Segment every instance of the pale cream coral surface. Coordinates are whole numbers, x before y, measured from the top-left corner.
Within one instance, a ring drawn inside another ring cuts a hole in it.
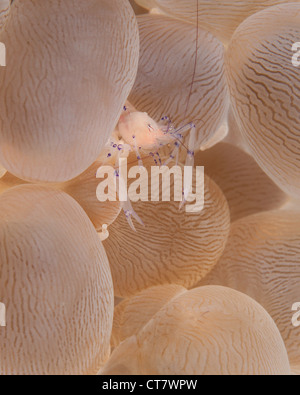
[[[100,374],[105,375],[278,375],[299,374],[300,363],[298,313],[295,307],[300,301],[300,158],[300,67],[295,66],[293,44],[300,41],[300,1],[283,1],[121,0],[13,0],[0,0],[0,42],[5,43],[7,65],[0,68],[0,302],[5,307],[7,327],[0,327],[0,375]],[[162,201],[163,177],[157,186],[150,175],[152,167],[168,162],[166,170],[178,164],[183,180],[186,157],[191,165],[204,166],[204,180],[193,178],[193,189],[204,188],[204,207],[191,213],[171,195],[169,201]],[[120,174],[118,158],[128,158],[128,171],[142,163],[148,178],[147,201],[122,202],[117,193],[115,201],[99,202],[96,192],[100,182],[98,168],[109,165],[117,181]],[[152,153],[132,143],[136,138],[130,130],[128,145],[120,131],[123,119],[135,112],[146,122],[140,133],[151,133],[138,141],[155,141]],[[165,138],[163,146],[153,134],[152,121]],[[159,201],[151,201],[151,193],[160,186]],[[192,129],[196,132],[193,146],[188,145]],[[129,226],[130,218],[136,230]]]

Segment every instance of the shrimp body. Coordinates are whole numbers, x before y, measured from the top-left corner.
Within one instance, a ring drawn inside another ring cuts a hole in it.
[[[129,111],[126,106],[125,109],[119,120],[118,127],[119,134],[125,143],[133,147],[133,148],[137,147],[144,150],[152,150],[157,149],[162,146],[170,142],[171,140],[170,136],[168,136],[167,129],[166,127],[155,122],[147,113],[143,112],[133,111]],[[170,129],[168,132],[171,133]]]
[[[136,152],[138,160],[142,165],[141,161],[140,150],[149,151],[151,156],[159,155],[157,151],[165,145],[174,143],[174,149],[169,158],[167,163],[176,158],[178,159],[178,153],[181,145],[187,150],[187,156],[186,165],[190,165],[193,166],[194,159],[195,139],[195,131],[196,127],[192,122],[177,129],[176,130],[169,117],[163,117],[160,123],[155,122],[147,113],[138,111],[128,102],[127,102],[118,124],[116,133],[124,144]],[[187,148],[182,142],[184,134],[189,131],[189,141]]]
[[[130,151],[135,151],[140,166],[143,166],[142,158],[140,152],[141,150],[146,151],[153,159],[156,165],[165,165],[174,160],[178,161],[179,151],[181,144],[187,150],[186,165],[193,166],[194,162],[194,151],[196,131],[196,126],[192,123],[176,129],[168,117],[163,117],[160,123],[155,122],[147,113],[137,111],[131,104],[127,102],[120,117],[116,130],[113,133],[109,142],[109,146],[118,151],[117,160],[121,157],[127,157]],[[123,203],[123,209],[130,226],[134,230],[133,218],[142,225],[143,223],[134,210],[129,200]],[[163,164],[158,151],[161,147],[174,142],[174,149],[164,164]],[[181,206],[186,202],[185,198],[189,193],[192,186],[192,179],[183,192],[184,199]],[[190,130],[188,147],[185,147],[182,142],[184,134]],[[119,171],[116,169],[116,175],[119,179],[119,182],[122,182]],[[112,153],[108,153],[108,157],[112,157]]]

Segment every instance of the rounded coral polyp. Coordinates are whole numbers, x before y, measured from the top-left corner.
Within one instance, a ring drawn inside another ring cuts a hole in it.
[[[0,163],[0,180],[7,172],[7,170],[3,167],[2,167]]]
[[[97,170],[103,165],[103,161],[96,161],[93,165],[88,168],[83,174],[68,182],[60,184],[56,187],[71,195],[81,206],[87,214],[97,230],[101,230],[103,225],[109,225],[115,221],[121,210],[121,203],[118,201],[111,201],[117,197],[111,195],[111,199],[106,202],[99,202],[96,195],[96,191],[100,180],[96,178]]]
[[[292,49],[295,42],[299,42],[300,32],[300,3],[290,3],[269,8],[252,16],[242,23],[236,31],[229,45],[227,56],[227,70],[232,103],[234,112],[241,127],[241,131],[254,157],[260,166],[278,186],[288,194],[296,198],[300,198],[300,179],[299,175],[300,159],[300,124],[299,120],[300,106],[300,77],[299,68],[293,64],[293,57],[295,53]]]
[[[221,42],[210,33],[199,28],[197,43],[196,39],[197,35],[196,27],[189,23],[158,15],[142,15],[137,17],[140,33],[140,40],[141,52],[137,78],[128,100],[139,110],[147,112],[152,119],[158,122],[165,116],[169,116],[175,127],[179,128],[192,122],[196,125],[197,133],[195,148],[197,150],[206,145],[214,137],[226,119],[229,103],[228,92],[225,73],[224,56],[224,48]],[[194,75],[195,58],[197,58],[197,62]],[[198,44],[197,57],[195,52]]]
[[[0,301],[6,305],[7,317],[7,327],[0,330],[0,375],[42,375],[95,374],[106,361],[110,353],[110,339],[113,317],[113,287],[109,265],[104,249],[92,224],[78,203],[65,193],[47,188],[30,185],[15,187],[0,195],[0,208],[1,212],[0,225]]]
[[[143,7],[167,14],[173,17],[197,24],[197,3],[198,5],[198,24],[204,29],[209,31],[215,35],[226,44],[227,44],[237,27],[248,17],[268,7],[282,3],[292,2],[289,0],[238,0],[240,1],[232,0],[152,0],[137,0],[135,1]]]
[[[100,180],[96,178],[97,171],[103,163],[103,158],[97,161],[78,177],[68,182],[51,184],[52,189],[64,191],[76,200],[85,211],[92,222],[96,230],[101,230],[103,225],[109,225],[115,221],[121,210],[121,204],[118,200],[113,202],[112,200],[103,203],[99,202],[96,195],[96,190]],[[28,183],[23,180],[18,178],[7,172],[0,179],[0,193],[1,193],[15,186],[26,184]]]
[[[16,186],[23,185],[21,184],[26,184],[27,182],[18,178],[14,176],[10,173],[6,171],[5,172],[0,179],[0,194],[5,191]]]
[[[111,267],[116,295],[122,297],[127,297],[151,286],[174,283],[186,287],[192,287],[212,269],[224,251],[230,228],[230,216],[228,204],[221,190],[209,177],[205,177],[204,184],[204,197],[205,205],[203,211],[192,213],[187,213],[184,206],[180,211],[180,203],[171,198],[169,202],[163,201],[152,201],[151,191],[152,187],[151,167],[154,163],[152,158],[144,161],[144,166],[148,170],[149,180],[149,202],[141,201],[132,204],[133,208],[144,223],[144,226],[135,222],[137,233],[130,229],[124,215],[120,215],[110,227],[110,237],[104,243]],[[162,180],[160,180],[160,192],[162,189]],[[171,182],[171,191],[174,189]]]
[[[300,365],[300,328],[293,327],[292,322],[293,313],[292,308],[293,304],[299,301],[300,268],[299,264],[300,256],[300,213],[296,211],[287,211],[283,210],[261,213],[244,218],[234,223],[223,255],[213,270],[200,284],[217,284],[230,287],[247,294],[262,304],[274,320],[280,330],[286,345],[291,362]]]
[[[291,373],[287,352],[279,331],[272,319],[263,307],[246,295],[231,289],[215,286],[208,286],[185,292],[173,299],[163,307],[159,311],[138,334],[127,339],[116,348],[101,374],[184,375],[287,375]]]
[[[205,173],[215,181],[217,185],[221,188],[229,204],[232,222],[255,213],[280,208],[287,202],[288,196],[265,174],[252,157],[241,149],[230,144],[224,143],[219,143],[214,147],[204,152],[199,152],[195,158],[195,165],[200,165],[205,167]]]
[[[139,6],[135,0],[129,0],[131,5],[132,6],[135,13],[137,15],[145,13],[147,13],[147,9],[143,8],[144,7]]]
[[[0,35],[0,41],[6,45],[7,55],[7,67],[0,67],[0,115],[1,119],[0,142],[0,161],[10,172],[19,177],[31,181],[60,182],[70,180],[85,171],[96,159],[114,128],[121,113],[123,105],[133,85],[137,70],[139,51],[138,29],[133,11],[128,1],[110,0],[49,0],[42,2],[38,0],[14,0],[7,23]]]
[[[160,309],[174,298],[186,291],[186,288],[173,284],[165,285],[147,288],[131,298],[126,299],[117,305],[114,312],[114,319],[111,342],[113,348],[117,347],[124,340],[138,333],[155,315]]]
[[[0,0],[0,375],[143,375],[147,376],[300,375],[300,0]],[[154,380],[155,385],[182,387],[182,380]],[[103,390],[120,382],[103,378]],[[130,382],[133,393],[135,380],[122,381],[121,388]]]
[[[10,9],[11,0],[0,0],[0,32],[4,27],[8,17]]]

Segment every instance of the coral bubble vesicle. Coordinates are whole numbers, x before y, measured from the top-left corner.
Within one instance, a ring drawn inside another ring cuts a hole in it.
[[[136,0],[137,3],[146,8],[151,9],[155,8],[157,12],[165,13],[173,17],[191,22],[196,24],[198,19],[199,25],[204,29],[210,31],[226,44],[227,44],[237,27],[248,17],[268,7],[283,3],[296,2],[300,0],[238,0],[176,0]],[[197,5],[198,7],[198,18],[197,15]]]
[[[104,249],[92,224],[79,204],[65,193],[38,186],[27,185],[16,187],[4,192],[0,197],[1,216],[0,221],[0,299],[7,309],[7,327],[0,330],[0,375],[42,375],[95,374],[108,359],[110,351],[110,339],[113,317],[113,288],[109,265]]]
[[[5,168],[18,177],[32,181],[67,181],[77,176],[85,170],[95,161],[115,126],[121,113],[123,105],[133,85],[137,70],[139,47],[138,30],[136,20],[129,2],[114,0],[49,0],[45,1],[33,0],[15,0],[12,5],[8,19],[0,37],[0,41],[6,45],[7,67],[0,67],[0,161]]]
[[[115,308],[114,315],[114,320],[111,343],[112,347],[115,347],[127,338],[139,332],[161,308],[171,300],[187,290],[184,287],[173,284],[165,285],[147,288],[131,298],[125,299]]]
[[[7,173],[6,169],[1,166],[1,163],[0,165],[0,179]]]
[[[286,375],[291,373],[287,352],[279,331],[269,314],[256,302],[248,296],[231,289],[215,286],[207,286],[185,292],[174,298],[159,311],[138,334],[129,338],[117,347],[101,374],[117,374],[170,375]]]
[[[299,67],[295,67],[293,60],[295,53],[293,49],[294,44],[300,40],[300,2],[275,6],[267,9],[250,17],[239,26],[230,43],[227,55],[227,69],[233,109],[246,141],[254,157],[260,166],[278,186],[288,194],[296,198],[300,198],[300,179],[299,175],[300,161],[300,76]]]
[[[71,181],[57,185],[57,187],[72,196],[81,206],[85,211],[89,217],[96,229],[100,231],[103,225],[111,225],[118,216],[121,210],[121,203],[118,201],[112,201],[100,202],[97,200],[96,191],[99,181],[96,177],[97,170],[103,165],[103,161],[97,161],[85,171],[85,172]],[[1,181],[0,186],[1,188]]]
[[[167,284],[177,284],[188,288],[196,284],[201,279],[214,267],[224,250],[230,229],[230,214],[227,201],[220,189],[209,177],[205,177],[204,184],[204,197],[205,203],[203,211],[192,213],[187,213],[184,208],[179,211],[179,203],[172,201],[141,201],[132,204],[134,209],[145,225],[136,224],[137,233],[130,229],[124,215],[120,215],[110,228],[110,236],[104,243],[110,264],[114,283],[115,292],[117,296],[126,297],[133,295],[146,288],[153,286]],[[152,158],[147,164],[152,164]],[[162,190],[162,181],[159,189]]]
[[[10,10],[10,6],[11,0],[0,0],[0,31],[1,31],[5,24],[7,20],[8,15]]]
[[[216,266],[201,284],[217,284],[230,287],[247,294],[262,304],[275,321],[282,335],[289,353],[290,360],[295,364],[300,364],[300,327],[293,327],[292,322],[293,313],[291,308],[296,302],[300,302],[299,297],[300,271],[300,212],[283,211],[273,211],[252,215],[235,222],[232,226],[231,233],[223,255]]]
[[[213,179],[222,190],[230,206],[231,218],[232,222],[246,216],[259,212],[279,208],[286,202],[288,198],[261,169],[253,158],[241,149],[230,144],[221,143],[204,152],[199,152],[195,158],[195,164],[204,166],[206,174]]]
[[[300,0],[0,0],[0,375],[101,375],[97,390],[143,389],[201,389],[199,379],[146,380],[141,387],[136,379],[106,379],[105,375],[197,376],[210,375],[300,375]]]
[[[225,72],[225,52],[222,43],[210,33],[199,28],[197,41],[197,31],[195,25],[160,15],[142,15],[137,18],[140,31],[140,40],[141,52],[137,78],[128,100],[139,110],[147,112],[154,120],[158,121],[164,116],[169,116],[174,124],[178,128],[191,122],[195,124],[197,129],[196,150],[209,143],[219,130],[226,118],[229,105],[228,91]],[[195,58],[197,63],[193,79]],[[194,82],[191,90],[191,83],[194,78]]]

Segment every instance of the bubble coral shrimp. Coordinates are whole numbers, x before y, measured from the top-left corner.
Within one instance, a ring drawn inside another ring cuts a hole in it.
[[[166,166],[173,161],[179,162],[179,154],[181,145],[187,150],[185,166],[194,167],[196,135],[196,125],[192,122],[177,129],[173,124],[170,118],[166,116],[162,117],[159,123],[155,121],[145,112],[139,112],[127,101],[119,120],[117,127],[108,143],[109,147],[118,151],[117,160],[125,156],[127,158],[130,152],[135,152],[140,167],[143,167],[143,162],[142,153],[152,158],[156,166]],[[132,229],[135,229],[132,221],[132,217],[136,219],[140,224],[144,224],[133,209],[129,200],[123,204],[123,210]],[[163,162],[159,152],[163,146],[175,144],[168,158]],[[183,201],[181,207],[185,203],[186,199],[190,192],[192,185],[192,181],[185,186],[183,193]],[[184,135],[189,131],[188,144],[187,147],[183,141]],[[122,182],[118,168],[115,173],[116,177]],[[110,151],[106,157],[111,158],[113,155]]]
[[[187,153],[186,166],[193,166],[194,162],[195,131],[196,127],[192,122],[180,128],[176,129],[169,117],[162,117],[160,122],[158,123],[151,118],[147,113],[137,111],[128,101],[118,123],[118,130],[121,140],[129,147],[129,150],[134,150],[136,152],[139,165],[142,165],[142,159],[140,153],[140,151],[146,152],[153,157],[156,164],[167,164],[174,159],[178,162],[179,149],[181,145],[187,149]],[[164,163],[162,163],[158,150],[164,146],[173,143],[174,141],[174,149],[170,155],[169,159]],[[184,134],[189,131],[189,142],[187,148],[182,141]]]
[[[197,0],[195,13],[197,24],[185,24],[171,18],[166,19],[147,17],[139,21],[141,53],[136,84],[124,107],[115,131],[108,145],[121,155],[128,156],[128,152],[135,152],[140,166],[143,165],[143,153],[147,157],[152,157],[156,166],[168,165],[172,162],[179,163],[185,162],[185,166],[190,167],[194,166],[195,151],[209,146],[220,138],[219,134],[223,134],[223,116],[227,111],[227,91],[224,80],[224,49],[220,42],[210,35],[199,28],[199,1]],[[146,41],[144,36],[148,36],[144,31],[144,26],[149,28],[148,34],[153,37],[153,31],[158,23],[163,23],[172,34],[173,39],[167,42],[155,36],[160,45],[168,47],[165,57],[157,59],[157,54],[153,54],[151,42]],[[205,120],[210,108],[210,97],[220,98],[220,111],[217,116],[213,115],[214,123],[208,125]],[[192,181],[189,177],[183,190],[180,208],[186,203],[192,187]],[[151,84],[151,102],[156,108],[155,112],[151,106],[145,106],[138,98],[148,96],[147,84]],[[125,202],[125,212],[132,227],[131,217],[135,217],[140,222],[132,208],[130,202]],[[178,28],[181,36],[187,37],[183,45],[173,47],[173,42],[177,41]],[[200,83],[208,75],[212,76],[213,84],[209,84],[209,88]],[[160,75],[155,84],[151,77],[160,74],[158,67],[164,70],[169,75]],[[144,63],[148,63],[151,56],[151,71],[145,70]],[[179,56],[188,60],[179,66],[177,61]],[[168,87],[167,93],[161,94],[161,85]],[[172,84],[176,80],[176,89],[173,93]],[[108,158],[115,156],[110,151]],[[163,101],[155,100],[158,95]],[[182,110],[178,118],[178,108]],[[139,84],[141,78],[145,83]],[[178,95],[182,98],[178,103]],[[174,104],[170,108],[169,101]],[[161,114],[170,114],[171,118],[167,116]],[[217,85],[218,89],[213,89]],[[143,79],[146,74],[146,80]]]

